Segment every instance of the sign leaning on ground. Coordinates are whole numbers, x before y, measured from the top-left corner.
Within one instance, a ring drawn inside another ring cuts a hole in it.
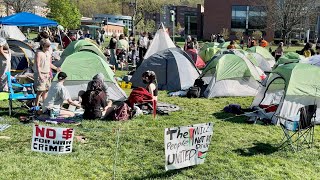
[[[189,126],[178,127],[172,128],[165,128],[165,167],[166,171],[171,170],[178,169],[186,167],[200,164],[204,163],[206,157],[213,133],[213,123],[206,123],[202,124],[198,124]]]
[[[49,153],[56,154],[63,154],[72,152],[72,148],[74,133],[74,129],[70,128],[63,128],[51,127],[36,125],[35,124],[33,128],[33,132],[31,148],[33,151]]]

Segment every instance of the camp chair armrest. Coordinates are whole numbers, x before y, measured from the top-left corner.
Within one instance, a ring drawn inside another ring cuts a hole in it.
[[[295,121],[284,117],[278,116],[280,115],[275,115],[277,118],[282,119],[286,121],[294,122]]]
[[[19,87],[31,87],[34,85],[32,83],[28,84],[22,84],[16,83],[12,83],[12,86]]]

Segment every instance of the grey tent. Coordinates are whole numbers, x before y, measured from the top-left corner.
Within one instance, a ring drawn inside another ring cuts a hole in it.
[[[142,87],[146,86],[142,81],[141,77],[143,72],[150,70],[155,72],[157,76],[158,86],[159,90],[177,91],[187,89],[192,86],[194,82],[199,76],[199,71],[194,64],[192,60],[185,52],[178,48],[170,48],[165,50],[164,50],[154,54],[148,58],[143,61],[143,62],[136,71],[131,79],[133,87]]]

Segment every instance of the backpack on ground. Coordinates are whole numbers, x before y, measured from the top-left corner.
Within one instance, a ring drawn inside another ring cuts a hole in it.
[[[113,120],[120,121],[125,121],[131,119],[132,115],[132,110],[128,105],[127,103],[123,103],[123,104],[117,107],[114,112],[113,119]]]
[[[190,87],[187,93],[187,97],[190,98],[199,98],[200,96],[201,88],[199,87]]]

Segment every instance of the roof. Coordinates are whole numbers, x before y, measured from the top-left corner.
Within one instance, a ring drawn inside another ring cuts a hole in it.
[[[107,22],[107,25],[119,26],[124,27],[126,26],[123,24],[110,22]]]

